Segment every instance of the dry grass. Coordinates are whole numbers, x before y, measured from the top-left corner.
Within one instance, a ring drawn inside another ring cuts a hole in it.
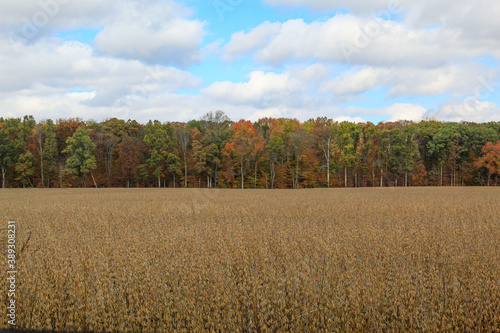
[[[19,243],[24,242],[32,231],[29,247],[18,259],[18,328],[59,331],[165,332],[317,332],[500,332],[500,190],[493,188],[410,188],[406,189],[356,189],[281,191],[237,191],[126,189],[100,190],[0,190],[0,212],[5,224],[7,219],[17,221]],[[5,305],[7,288],[4,269],[1,286]],[[0,315],[0,328],[7,328],[6,315]],[[0,264],[5,267],[6,254],[4,249]]]

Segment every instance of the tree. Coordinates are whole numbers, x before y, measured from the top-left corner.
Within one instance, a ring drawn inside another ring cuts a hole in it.
[[[336,146],[336,139],[338,135],[338,131],[337,124],[330,119],[324,118],[317,118],[314,122],[314,132],[316,144],[319,148],[324,158],[326,169],[327,183],[327,187],[330,187],[330,169],[332,156],[334,153]]]
[[[209,182],[209,187],[217,187],[217,170],[221,163],[221,152],[225,145],[225,141],[230,137],[229,127],[231,123],[230,118],[221,110],[214,112],[209,112],[201,118],[204,140],[209,148],[210,154],[210,158],[206,160],[207,163],[211,163],[211,179]],[[214,146],[217,148],[214,150]]]
[[[402,128],[396,128],[391,131],[392,142],[389,161],[392,171],[396,176],[396,185],[397,183],[397,177],[404,173],[404,187],[408,186],[408,174],[414,171],[420,156],[417,143],[414,140],[412,131],[409,126]]]
[[[340,131],[341,135],[339,137],[340,155],[340,159],[341,163],[344,168],[344,186],[347,187],[348,185],[348,174],[347,172],[348,168],[353,167],[356,161],[357,150],[357,146],[359,141],[359,137],[360,133],[359,128],[356,124],[349,122],[345,121],[340,124]]]
[[[487,169],[488,173],[487,185],[490,186],[491,176],[500,174],[500,139],[495,145],[491,142],[489,142],[483,147],[482,151],[482,155],[475,163],[476,168],[483,168]]]
[[[98,165],[104,165],[105,175],[105,181],[108,188],[110,185],[111,176],[113,171],[113,157],[114,151],[116,147],[120,141],[120,138],[111,133],[101,132],[95,132],[95,142],[97,147]]]
[[[118,179],[126,184],[129,189],[131,181],[138,181],[138,171],[140,165],[144,159],[145,153],[147,148],[142,141],[136,138],[128,136],[125,136],[120,144],[116,147],[117,157],[115,161],[114,160],[116,174]]]
[[[5,188],[5,181],[7,169],[14,161],[15,154],[15,150],[14,143],[9,134],[6,127],[6,123],[0,123],[0,166],[2,173],[2,188]]]
[[[43,158],[45,162],[44,165],[45,169],[45,173],[47,176],[47,186],[50,187],[50,176],[57,161],[58,155],[56,135],[56,128],[52,120],[47,120],[46,125],[45,123],[44,129],[45,139],[43,145],[43,149],[41,158]]]
[[[28,185],[34,187],[33,183],[32,178],[35,172],[35,168],[36,160],[32,153],[28,151],[22,154],[19,158],[15,168],[20,177],[16,179],[21,181],[24,187]]]
[[[293,185],[294,190],[299,188],[300,166],[302,161],[305,156],[305,152],[307,148],[307,139],[305,129],[300,128],[291,133],[290,139],[292,150],[295,162],[295,171],[292,167]]]
[[[93,153],[96,146],[91,140],[90,135],[91,130],[83,127],[78,128],[73,136],[66,141],[67,146],[62,153],[69,153],[70,157],[66,161],[66,171],[73,175],[80,176],[82,173],[84,177],[84,187],[86,187],[86,175],[90,172],[96,187],[97,185],[91,171],[96,168],[96,159]]]
[[[257,133],[256,129],[250,121],[240,120],[239,122],[235,123],[231,126],[231,131],[233,134],[233,138],[227,142],[224,151],[227,156],[235,156],[238,162],[241,179],[241,188],[244,189],[245,171],[249,164],[250,159],[264,149],[264,143]]]
[[[158,182],[158,187],[161,187],[162,164],[167,156],[167,133],[166,129],[159,121],[155,120],[154,122],[149,121],[145,129],[145,133],[144,142],[149,149],[149,159],[147,160],[149,167],[153,169],[153,175],[157,178]]]
[[[177,144],[178,148],[181,153],[184,166],[184,177],[185,183],[184,185],[187,189],[188,185],[188,176],[187,178],[188,173],[187,154],[190,143],[191,137],[191,133],[190,129],[186,126],[182,126],[178,125],[180,126],[175,127],[175,133],[177,140]]]

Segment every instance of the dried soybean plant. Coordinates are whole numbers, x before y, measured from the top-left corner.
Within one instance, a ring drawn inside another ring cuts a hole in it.
[[[32,231],[28,250],[24,251],[19,267],[18,325],[20,329],[65,331],[134,332],[170,331],[175,332],[375,332],[399,331],[500,332],[500,193],[497,189],[475,188],[409,188],[405,189],[348,189],[281,191],[246,191],[220,190],[217,195],[186,189],[131,189],[15,191],[0,195],[7,204],[9,218],[16,219],[25,236]],[[9,328],[2,315],[1,328]],[[193,198],[201,193],[204,200]]]

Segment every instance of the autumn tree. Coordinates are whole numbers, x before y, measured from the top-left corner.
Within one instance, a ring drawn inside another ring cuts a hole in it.
[[[90,172],[95,185],[97,188],[97,185],[91,171],[96,168],[96,159],[93,153],[96,146],[91,140],[90,135],[91,130],[83,127],[78,128],[73,136],[67,139],[66,143],[67,145],[63,152],[71,155],[66,161],[66,171],[74,175],[79,176],[83,174],[84,180],[84,187],[86,187],[86,175]]]
[[[10,137],[6,127],[6,123],[0,123],[0,166],[2,174],[2,188],[5,188],[5,182],[7,170],[10,165],[15,161],[15,152],[13,140]]]
[[[490,186],[491,175],[500,175],[500,140],[495,144],[489,142],[483,147],[482,151],[482,155],[475,163],[476,168],[482,168],[487,170],[488,176],[487,181],[487,185]]]
[[[191,131],[187,126],[183,125],[179,125],[175,127],[175,133],[177,140],[177,146],[181,154],[184,166],[184,187],[188,188],[188,166],[187,157],[189,147],[191,140]]]
[[[313,131],[315,143],[321,152],[324,159],[326,171],[326,181],[327,187],[330,187],[330,173],[332,157],[337,147],[338,130],[337,123],[330,119],[324,118],[317,118],[314,122],[314,127]]]
[[[206,152],[206,163],[210,163],[211,174],[208,186],[211,187],[217,187],[217,171],[221,164],[222,156],[222,151],[225,145],[225,142],[231,135],[229,130],[231,122],[230,118],[222,111],[220,111],[206,113],[201,119],[203,135],[203,140],[208,149]]]
[[[236,158],[240,173],[241,179],[241,188],[244,189],[245,175],[245,171],[252,157],[257,155],[259,151],[263,151],[264,144],[263,140],[258,136],[255,128],[250,121],[240,120],[240,121],[232,124],[231,131],[233,134],[232,138],[225,144],[224,153],[228,156],[233,156]]]
[[[117,157],[115,161],[114,160],[116,176],[121,182],[126,183],[126,187],[129,188],[132,181],[138,182],[140,164],[144,161],[144,157],[147,149],[143,142],[138,139],[127,135],[122,140],[116,149]]]

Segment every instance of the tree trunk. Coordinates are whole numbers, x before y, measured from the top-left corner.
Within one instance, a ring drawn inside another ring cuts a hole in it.
[[[295,188],[298,189],[299,173],[299,161],[297,161],[296,169],[295,178],[296,178],[295,181]]]
[[[487,185],[490,186],[491,172],[489,168],[488,170],[488,181]]]
[[[159,175],[158,178],[158,188],[161,188],[161,175]]]
[[[440,171],[440,186],[443,186],[443,167],[441,164]]]
[[[409,186],[408,185],[408,174],[406,170],[405,172],[405,187]]]
[[[93,182],[94,182],[95,188],[99,188],[98,187],[94,177],[92,172],[90,172]]]
[[[130,188],[130,180],[127,180],[127,188]]]
[[[173,174],[173,187],[175,190],[176,186],[175,172]]]
[[[347,183],[347,167],[346,166],[344,167],[345,171],[345,186],[347,189],[348,184]]]
[[[44,182],[44,173],[43,156],[43,149],[42,144],[40,139],[39,144],[40,162],[41,172],[41,176],[42,188],[45,187]]]
[[[241,189],[244,189],[244,172],[243,163],[241,163],[240,171],[241,175]]]
[[[327,159],[327,187],[330,188],[330,161],[331,160]]]
[[[383,176],[381,172],[380,181],[380,187],[383,187]]]
[[[87,182],[86,181],[86,174],[84,171],[84,188],[88,187],[86,185]]]
[[[5,188],[5,177],[6,171],[5,166],[2,165],[1,170],[2,168],[2,188]]]
[[[185,158],[184,162],[185,166],[185,186],[187,189],[188,185],[187,172],[187,162]]]

